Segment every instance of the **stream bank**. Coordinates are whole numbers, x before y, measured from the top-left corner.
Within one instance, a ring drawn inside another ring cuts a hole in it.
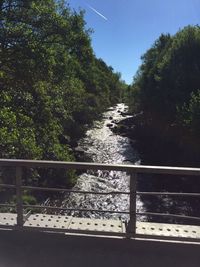
[[[187,160],[188,156],[177,144],[177,140],[171,136],[163,137],[165,136],[160,136],[149,128],[145,127],[143,121],[143,113],[140,113],[120,121],[117,126],[113,131],[123,136],[127,136],[130,140],[131,145],[138,151],[142,165],[166,166],[199,167],[193,162]],[[200,185],[198,177],[186,176],[164,175],[148,175],[140,175],[137,186],[137,191],[164,192],[175,192],[194,193],[198,193],[198,189]],[[200,214],[199,205],[200,207],[200,199],[191,197],[148,196],[144,196],[140,198],[144,204],[146,210],[150,212],[163,213],[168,213],[192,216],[198,217]],[[173,219],[165,219],[165,222],[174,223],[188,223],[188,221]],[[153,221],[163,222],[163,219],[158,217],[149,217],[148,220]],[[191,224],[198,224],[198,221],[190,221]]]

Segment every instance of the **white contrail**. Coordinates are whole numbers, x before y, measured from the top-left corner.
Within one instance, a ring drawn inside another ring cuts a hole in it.
[[[88,7],[101,17],[105,20],[109,20],[108,19],[94,8],[91,6],[87,4]]]

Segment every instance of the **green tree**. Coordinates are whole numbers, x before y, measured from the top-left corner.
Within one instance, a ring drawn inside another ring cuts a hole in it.
[[[198,125],[200,125],[199,114],[198,110],[199,106],[200,70],[200,27],[198,26],[188,26],[181,30],[173,36],[162,34],[150,49],[146,52],[142,58],[142,64],[134,78],[134,82],[129,90],[129,104],[135,112],[143,111],[143,115],[144,125],[156,136],[162,136],[166,140],[169,138],[177,140],[182,149],[184,142],[187,138],[187,147],[191,146],[195,147],[192,140],[195,136],[196,144],[199,143],[197,136],[199,131]],[[200,147],[197,149],[200,151]]]
[[[112,68],[107,66],[101,59],[97,59],[91,45],[91,30],[86,28],[83,11],[75,12],[63,1],[47,0],[2,0],[0,4],[0,149],[0,157],[11,158],[66,160],[75,160],[70,148],[70,141],[81,137],[86,129],[85,125],[91,123],[108,106],[119,99],[121,87],[120,75],[114,72]],[[70,181],[74,181],[74,174],[64,172],[40,171],[40,178],[37,178],[38,183],[51,183],[70,184]],[[38,174],[28,174],[34,179]]]

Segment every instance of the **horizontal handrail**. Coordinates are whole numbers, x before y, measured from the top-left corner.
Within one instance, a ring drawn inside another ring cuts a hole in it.
[[[172,196],[187,197],[200,197],[200,193],[189,193],[177,192],[179,193],[175,192],[136,192],[137,195],[145,195],[160,196],[158,195],[162,196],[166,195],[167,196]]]
[[[200,168],[173,167],[167,166],[154,166],[134,165],[112,164],[95,163],[75,162],[52,161],[33,160],[1,159],[0,160],[0,166],[24,167],[37,168],[55,168],[72,169],[103,170],[107,170],[122,171],[134,173],[162,174],[181,175],[189,175],[200,176]]]
[[[196,220],[200,221],[200,217],[189,216],[185,215],[174,214],[166,213],[162,213],[146,212],[137,212],[136,215],[140,216],[144,215],[153,216],[166,217],[183,219]]]
[[[130,195],[130,192],[122,191],[115,191],[103,192],[89,191],[77,190],[62,188],[54,188],[44,187],[26,186],[21,186],[22,190],[30,190],[43,191],[62,192],[74,193],[81,194],[85,194],[104,195],[115,195],[119,194]],[[137,191],[136,194],[139,195],[150,195],[154,196],[158,195],[164,196],[162,195],[172,196],[199,197],[200,197],[200,193],[195,193],[177,192],[143,192]],[[11,188],[15,189],[16,187],[16,185],[6,184],[0,184],[0,187],[7,188]]]
[[[90,191],[76,190],[70,189],[54,188],[37,187],[29,186],[22,186],[21,188],[24,190],[29,190],[44,191],[61,192],[65,192],[81,194],[88,194],[105,195],[111,195],[122,194],[129,195],[130,193],[131,192],[117,191],[102,192]]]
[[[6,204],[0,203],[0,207],[16,207],[16,205],[14,204],[4,203]]]
[[[73,208],[57,207],[41,205],[23,205],[23,207],[28,208],[39,209],[56,210],[71,211],[88,212],[96,212],[103,213],[124,214],[129,214],[129,211],[119,211],[107,210],[93,209],[89,209]]]
[[[0,184],[0,187],[7,188],[14,188],[15,190],[16,186],[17,185],[9,184]]]
[[[43,191],[62,192],[74,193],[81,194],[85,194],[104,195],[115,195],[119,194],[130,195],[130,192],[128,191],[113,191],[105,192],[89,191],[77,190],[62,188],[54,188],[44,187],[26,186],[21,186],[22,190],[28,190]],[[177,192],[149,192],[151,191],[143,192],[137,191],[136,194],[139,195],[143,195],[162,196],[164,195],[169,196],[173,196],[196,197],[200,197],[200,193],[195,193]],[[0,187],[7,188],[16,188],[16,185],[6,184],[0,184]]]
[[[200,168],[171,167],[167,166],[149,166],[133,165],[111,164],[76,162],[46,161],[34,160],[0,159],[0,167],[16,167],[16,185],[4,184],[0,184],[0,187],[9,188],[15,188],[17,197],[16,200],[16,205],[10,204],[0,204],[0,207],[16,207],[17,211],[17,225],[20,229],[24,227],[24,222],[23,209],[27,209],[61,211],[93,212],[100,213],[123,214],[129,214],[129,220],[126,231],[128,237],[136,236],[136,217],[144,215],[184,219],[200,221],[200,217],[176,214],[147,212],[136,212],[136,196],[139,195],[166,196],[189,197],[200,197],[200,193],[174,192],[137,192],[136,189],[137,174],[164,174],[169,175],[200,176]],[[55,188],[47,187],[25,186],[22,185],[22,180],[23,168],[45,168],[72,169],[91,170],[120,171],[130,173],[130,191],[112,191],[106,192],[75,190],[77,189]],[[79,208],[74,207],[74,208],[59,207],[42,205],[25,205],[23,202],[23,190],[53,191],[51,192],[64,192],[80,194],[110,195],[122,194],[130,196],[130,205],[129,210],[111,210]],[[149,179],[147,175],[145,179]]]

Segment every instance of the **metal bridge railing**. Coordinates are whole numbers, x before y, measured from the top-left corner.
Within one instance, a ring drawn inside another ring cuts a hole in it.
[[[195,217],[176,214],[170,214],[146,212],[137,212],[136,207],[136,199],[137,195],[168,195],[173,196],[200,197],[200,193],[189,193],[155,192],[137,192],[136,188],[137,176],[139,174],[159,174],[193,176],[200,176],[200,168],[165,167],[152,166],[130,165],[111,164],[89,163],[68,162],[50,161],[22,160],[16,160],[0,159],[0,167],[16,167],[16,185],[4,184],[0,184],[0,187],[9,188],[16,188],[16,205],[12,204],[0,204],[0,207],[16,207],[17,215],[17,229],[23,229],[24,219],[23,209],[27,208],[32,209],[37,209],[56,210],[77,211],[84,212],[88,211],[108,213],[129,214],[129,219],[126,230],[126,235],[130,237],[136,237],[136,219],[138,215],[163,216],[161,217],[179,218],[191,220],[196,220],[200,221],[200,217]],[[26,186],[22,186],[22,175],[24,168],[54,168],[70,170],[71,169],[78,170],[76,169],[89,170],[107,170],[127,172],[130,176],[130,191],[128,192],[119,191],[105,192],[81,191],[77,190],[42,187]],[[57,207],[42,205],[27,205],[23,204],[23,190],[37,190],[42,191],[65,192],[69,192],[81,194],[92,194],[107,195],[124,194],[129,195],[129,209],[125,211],[113,210],[84,209],[73,208]]]

